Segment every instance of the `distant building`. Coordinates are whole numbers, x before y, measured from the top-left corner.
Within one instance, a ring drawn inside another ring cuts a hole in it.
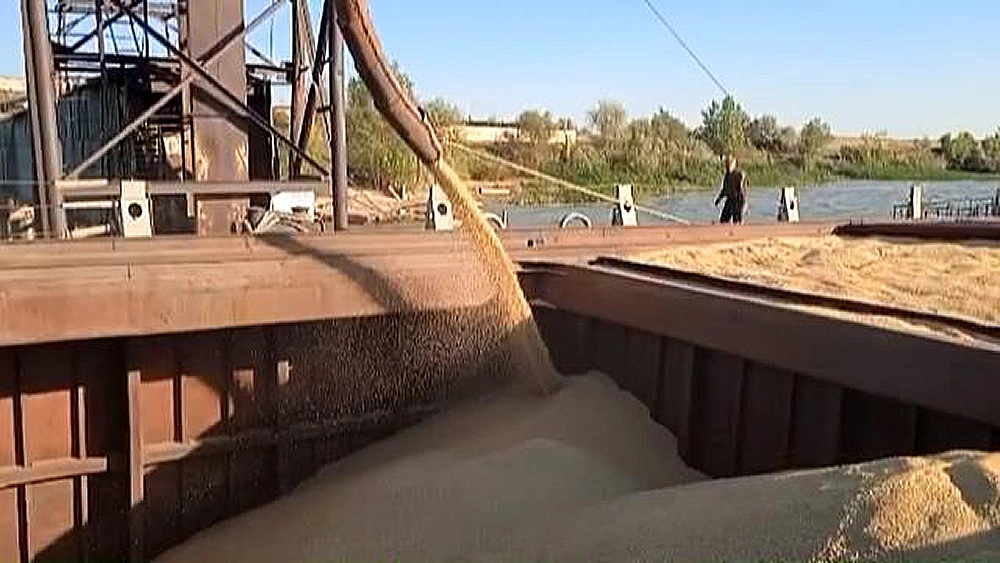
[[[474,145],[482,145],[493,144],[507,140],[520,138],[521,132],[518,124],[513,122],[483,121],[470,120],[453,128],[459,138],[466,143]],[[575,144],[578,139],[578,132],[573,129],[562,129],[555,132],[550,140],[550,144]]]
[[[26,91],[26,82],[24,77],[18,76],[0,76],[0,92],[16,95],[24,95]]]
[[[8,114],[22,110],[26,108],[26,85],[24,77],[10,76],[0,76],[0,116]]]

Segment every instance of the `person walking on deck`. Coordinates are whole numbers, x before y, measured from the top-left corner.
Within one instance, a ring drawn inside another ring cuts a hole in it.
[[[746,177],[744,172],[738,168],[738,160],[734,157],[727,157],[725,175],[721,191],[715,201],[716,207],[725,198],[725,203],[720,218],[721,223],[731,223],[738,224],[743,222],[743,217],[746,205]]]

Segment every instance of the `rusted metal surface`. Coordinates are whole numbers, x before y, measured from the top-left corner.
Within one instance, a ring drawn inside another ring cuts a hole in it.
[[[841,236],[884,236],[944,240],[1000,240],[1000,221],[994,220],[986,220],[970,222],[929,222],[863,223],[851,224],[838,226],[832,233]]]
[[[194,179],[199,180],[221,180],[228,181],[249,179],[247,121],[224,109],[220,110],[220,105],[211,93],[209,83],[197,78],[190,88],[190,112],[193,118]],[[239,0],[217,0],[213,2],[189,2],[182,18],[183,43],[192,59],[202,59],[228,37],[238,34],[244,26],[243,2]],[[207,72],[221,83],[226,89],[244,99],[247,86],[244,49],[232,49],[221,55],[206,68]]]
[[[412,309],[437,309],[482,304],[493,293],[484,276],[467,273],[482,272],[469,243],[459,234],[409,232],[392,229],[363,231],[336,236],[275,237],[161,238],[150,240],[108,240],[0,246],[0,283],[5,289],[0,305],[0,345],[198,330],[369,315]],[[516,259],[570,259],[578,261],[693,241],[739,240],[754,237],[828,232],[833,226],[783,227],[673,227],[568,231],[517,231],[504,234],[504,241]],[[229,201],[223,201],[219,211],[203,222],[228,231],[231,221]],[[450,283],[461,271],[465,284]]]
[[[218,521],[275,498],[324,465],[439,410],[468,380],[467,374],[490,374],[492,357],[488,350],[443,359],[435,354],[415,354],[413,349],[361,345],[365,335],[380,335],[375,342],[418,341],[437,326],[469,331],[486,320],[486,309],[421,313],[194,333],[0,348],[0,528],[0,553],[4,561],[111,559],[145,560]]]
[[[606,320],[538,303],[536,311],[542,331],[560,368],[572,364],[576,372],[602,367],[607,351],[586,344],[604,340],[615,341],[624,329],[630,341],[645,341],[659,355],[620,356],[619,363],[650,362],[660,366],[656,397],[635,393],[650,409],[652,417],[677,435],[679,452],[689,464],[715,477],[737,476],[797,468],[818,467],[897,455],[919,455],[964,448],[988,450],[1000,447],[1000,423],[977,412],[976,397],[960,397],[970,407],[964,416],[945,414],[934,401],[902,401],[892,392],[873,393],[858,389],[844,378],[802,373],[689,342],[685,338],[637,327],[637,323],[623,317],[608,322],[609,314],[596,308],[589,312]],[[615,377],[625,390],[641,389],[646,383],[648,371],[625,371]],[[907,371],[891,372],[903,386],[914,380]],[[960,379],[967,374],[939,370],[938,379]],[[783,333],[779,331],[772,336],[776,356],[781,353]],[[817,341],[812,349],[821,355],[828,341]],[[642,307],[657,309],[658,304],[646,301]],[[881,346],[877,339],[872,341],[876,354]],[[575,338],[565,338],[566,331],[575,331]],[[586,326],[582,334],[575,328]]]
[[[534,229],[514,229],[501,232],[501,238],[505,247],[516,260],[553,260],[583,262],[602,256],[622,256],[644,251],[657,250],[680,244],[735,242],[770,237],[797,237],[830,235],[837,225],[830,223],[801,223],[795,224],[752,225],[692,225],[688,226],[608,227],[589,229],[558,229],[553,227]]]
[[[494,291],[470,249],[455,238],[438,238],[429,244],[406,245],[400,239],[360,238],[331,245],[328,237],[297,238],[277,237],[251,239],[193,239],[81,244],[70,257],[65,246],[53,245],[0,248],[0,286],[4,287],[0,307],[0,345],[32,343],[102,337],[183,332],[226,327],[251,326],[324,319],[367,316],[395,312],[473,307],[488,302]],[[463,284],[452,283],[456,275],[463,275]]]
[[[250,197],[237,195],[227,197],[223,196],[197,198],[196,204],[197,214],[197,233],[199,237],[217,236],[224,236],[241,232],[244,219],[250,206]]]
[[[0,560],[148,559],[209,525],[273,499],[327,463],[435,412],[451,395],[459,375],[491,373],[491,351],[450,356],[404,354],[390,344],[422,339],[446,317],[450,327],[471,327],[484,322],[491,291],[483,286],[468,294],[455,289],[456,270],[468,287],[474,259],[453,235],[360,233],[341,236],[267,240],[234,238],[88,242],[70,246],[54,243],[0,249],[3,308],[6,340],[0,344]],[[604,266],[528,264],[522,273],[523,286],[536,305],[538,323],[560,369],[570,374],[601,368],[649,407],[652,416],[676,434],[681,455],[698,468],[722,477],[964,447],[986,449],[999,447],[1000,352],[987,344],[953,342],[892,331],[783,307],[776,300]],[[641,246],[644,237],[612,231],[564,238],[531,257],[564,244],[586,254]],[[767,232],[709,228],[697,232],[671,229],[646,232],[652,242],[755,236]],[[352,278],[349,263],[391,280],[397,301],[371,296],[371,278]],[[46,338],[26,341],[7,313],[14,311]],[[172,314],[171,323],[141,325],[165,311]],[[65,324],[45,323],[43,314],[62,314]],[[423,284],[416,293],[405,294],[407,284]],[[170,293],[175,307],[158,309]]]
[[[539,278],[526,282],[532,297],[567,312],[583,315],[606,323],[633,328],[678,339],[708,349],[867,392],[888,396],[994,425],[1000,425],[1000,386],[994,385],[1000,370],[1000,346],[986,341],[958,341],[888,330],[846,319],[799,310],[765,298],[610,268],[550,265],[525,276]]]

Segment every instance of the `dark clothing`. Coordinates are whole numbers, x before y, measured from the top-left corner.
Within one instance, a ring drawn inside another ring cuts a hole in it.
[[[718,200],[725,198],[726,201],[720,219],[720,223],[742,223],[743,219],[743,212],[746,204],[745,179],[745,175],[739,168],[726,173],[721,192],[718,197]]]
[[[724,224],[729,223],[740,224],[743,220],[743,212],[744,206],[742,202],[738,203],[734,198],[727,198],[722,211],[720,222]]]

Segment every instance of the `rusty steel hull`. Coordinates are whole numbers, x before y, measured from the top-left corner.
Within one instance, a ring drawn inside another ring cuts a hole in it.
[[[363,232],[347,235],[285,239],[175,239],[44,244],[0,249],[0,307],[23,318],[0,323],[0,560],[148,559],[209,525],[273,499],[323,465],[435,412],[460,391],[454,382],[471,373],[491,373],[498,349],[446,355],[394,353],[393,344],[418,339],[443,326],[462,331],[487,321],[494,289],[469,270],[476,260],[462,240],[448,234]],[[787,307],[775,296],[744,294],[690,280],[586,262],[592,258],[685,242],[830,233],[832,225],[760,228],[717,227],[504,233],[504,242],[522,262],[521,280],[555,360],[564,373],[603,370],[647,405],[653,417],[677,434],[682,456],[692,465],[716,477],[962,448],[999,448],[1000,354],[990,342],[963,342],[895,331]]]
[[[482,305],[494,294],[467,240],[457,234],[389,229],[373,229],[332,236],[223,238],[168,237],[145,240],[112,239],[0,246],[0,345],[36,343],[107,337],[171,333],[337,318],[349,318],[418,310],[433,310]],[[629,229],[505,231],[502,241],[515,259],[579,261],[687,242],[711,242],[783,235],[829,234],[834,225],[756,227],[656,227]],[[462,284],[453,283],[461,275]]]

